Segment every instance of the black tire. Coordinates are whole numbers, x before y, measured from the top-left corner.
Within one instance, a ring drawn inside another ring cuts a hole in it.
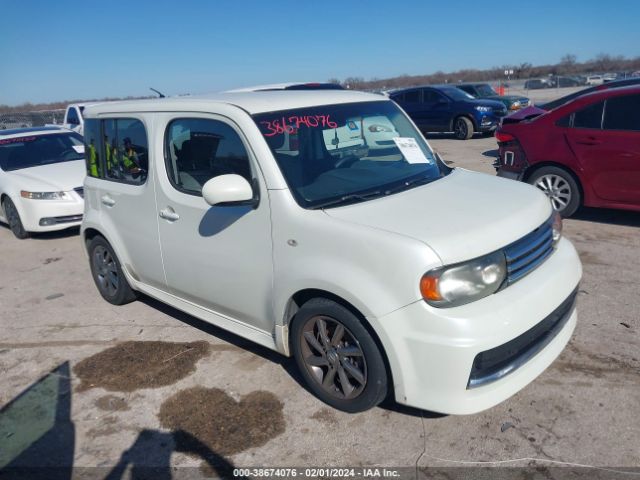
[[[454,130],[454,135],[456,139],[463,140],[467,140],[473,137],[474,131],[474,127],[472,122],[468,118],[461,116],[455,119],[453,124]]]
[[[7,197],[2,204],[7,222],[12,232],[16,238],[21,239],[25,239],[30,237],[30,233],[25,230],[20,218],[18,211],[11,199]]]
[[[106,301],[114,305],[123,305],[132,302],[137,298],[137,294],[129,285],[122,271],[120,263],[111,246],[102,236],[95,236],[90,242],[88,247],[90,266],[92,275],[99,292]]]
[[[582,200],[580,188],[573,175],[561,168],[552,166],[547,166],[534,171],[527,180],[531,185],[535,186],[541,190],[550,198],[553,208],[563,217],[569,217],[575,213],[581,205]]]
[[[320,399],[334,408],[351,413],[364,411],[374,407],[384,400],[388,392],[388,381],[387,372],[382,354],[375,341],[360,320],[347,308],[331,300],[323,298],[315,298],[305,303],[296,314],[292,322],[291,331],[292,352],[300,372],[312,392]],[[324,338],[321,332],[324,321]],[[340,331],[342,326],[342,335],[337,335]],[[323,387],[323,380],[327,383]]]

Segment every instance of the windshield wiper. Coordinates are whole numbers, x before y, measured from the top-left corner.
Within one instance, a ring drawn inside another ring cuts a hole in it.
[[[350,194],[330,200],[313,206],[312,209],[321,209],[330,206],[336,206],[348,203],[355,201],[362,201],[377,197],[386,195],[388,193],[379,189],[375,191],[358,194]]]

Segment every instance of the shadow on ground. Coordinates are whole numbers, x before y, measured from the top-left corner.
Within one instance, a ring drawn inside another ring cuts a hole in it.
[[[141,295],[139,300],[151,307],[160,311],[165,314],[235,346],[243,349],[281,366],[298,384],[312,395],[314,395],[300,374],[294,360],[262,346],[208,323],[145,295]],[[387,398],[379,407],[383,409],[415,417],[430,418],[440,418],[444,415],[438,413],[421,410],[399,404],[392,398]]]
[[[631,211],[600,208],[592,208],[582,207],[576,214],[571,217],[574,220],[588,221],[592,222],[634,227],[640,227],[640,212],[635,212]]]
[[[63,230],[48,232],[31,232],[29,239],[40,240],[47,240],[65,238],[79,235],[80,231],[80,227],[74,227]],[[11,233],[9,226],[7,224],[0,222],[0,229],[5,229]],[[21,240],[15,239],[17,241]]]
[[[72,396],[69,363],[65,362],[31,385],[0,410],[0,479],[59,480],[70,480],[74,478],[104,478],[110,480],[128,479],[135,480],[149,479],[162,480],[176,478],[216,477],[233,478],[234,465],[211,449],[191,433],[181,430],[166,432],[146,429],[140,432],[133,444],[123,452],[114,468],[74,468],[75,438],[75,427],[71,419],[71,402]],[[170,466],[172,452],[181,452],[202,460],[201,468],[184,468],[179,472]]]

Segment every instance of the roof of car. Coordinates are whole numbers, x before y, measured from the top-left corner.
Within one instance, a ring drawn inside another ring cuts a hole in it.
[[[24,136],[28,134],[33,135],[39,135],[55,133],[63,132],[74,133],[67,129],[55,126],[47,126],[45,127],[35,127],[12,129],[0,130],[0,138],[9,138],[13,137]]]
[[[392,95],[406,91],[425,88],[441,89],[443,90],[456,88],[459,85],[455,84],[432,84],[428,85],[420,85],[416,86],[397,89],[389,91],[387,94]]]
[[[270,84],[253,86],[229,90],[228,90],[223,93],[255,92],[260,91],[287,90],[342,90],[344,89],[340,84],[327,82],[288,82],[286,83]]]
[[[87,106],[84,113],[85,117],[107,113],[116,113],[148,111],[183,111],[187,109],[194,111],[207,111],[219,104],[235,105],[251,114],[324,105],[374,101],[389,101],[383,95],[346,90],[274,90],[272,91],[228,92],[196,96],[159,98],[101,103]]]

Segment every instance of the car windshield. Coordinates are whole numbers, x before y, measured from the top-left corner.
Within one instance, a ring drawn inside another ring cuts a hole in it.
[[[382,101],[330,105],[258,114],[253,117],[270,148],[297,202],[305,208],[326,208],[353,203],[395,193],[433,181],[447,174],[450,170],[437,159],[423,138],[395,103],[386,100]]]
[[[478,92],[480,97],[496,96],[498,94],[489,86],[491,85],[484,84],[482,85],[477,85],[476,88],[477,92]]]
[[[455,100],[461,100],[476,99],[473,95],[454,87],[448,88],[443,88],[439,90],[444,93],[451,98]]]
[[[34,135],[0,139],[0,168],[5,171],[10,171],[56,163],[84,159],[84,148],[81,135],[67,133]]]

